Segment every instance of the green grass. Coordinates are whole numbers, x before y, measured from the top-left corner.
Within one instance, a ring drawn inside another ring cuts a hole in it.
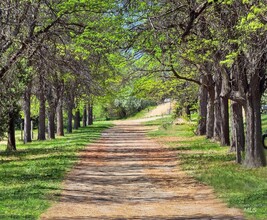
[[[98,122],[92,126],[73,131],[73,134],[68,134],[64,137],[58,137],[54,140],[40,141],[34,141],[31,143],[23,145],[22,143],[18,143],[18,152],[9,153],[5,152],[5,146],[0,144],[0,219],[8,220],[9,219],[38,219],[39,215],[50,206],[52,202],[58,199],[58,195],[60,191],[60,185],[66,173],[73,165],[77,159],[77,152],[85,147],[89,143],[98,138],[102,130],[111,126],[109,123]]]
[[[267,114],[265,113],[263,113],[262,116],[262,129],[263,133],[267,132]]]
[[[235,207],[243,209],[247,219],[256,219],[262,220],[267,219],[267,167],[254,169],[247,169],[235,163],[235,155],[228,152],[228,147],[220,147],[219,144],[210,141],[201,136],[195,136],[193,132],[194,125],[182,124],[184,125],[171,125],[165,129],[162,125],[166,123],[161,120],[150,122],[145,124],[150,125],[158,125],[160,129],[149,132],[149,136],[158,138],[163,137],[174,137],[165,143],[170,146],[170,148],[177,151],[178,157],[181,161],[183,169],[187,171],[191,175],[198,180],[213,187],[218,196],[224,200],[231,207]],[[267,116],[265,120],[267,122]]]

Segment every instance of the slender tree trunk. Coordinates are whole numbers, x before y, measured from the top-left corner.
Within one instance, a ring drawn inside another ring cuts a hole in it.
[[[229,123],[229,109],[228,98],[224,97],[222,97],[220,98],[221,114],[221,118],[222,116],[221,123],[221,136],[220,140],[221,142],[221,146],[229,146],[230,144],[230,140]]]
[[[88,104],[88,112],[87,116],[88,118],[88,122],[87,120],[88,125],[92,125],[93,123],[93,106],[90,104]]]
[[[73,107],[72,109],[72,105],[69,105],[68,108],[68,122],[67,131],[68,133],[72,133],[72,117],[73,119],[72,111]]]
[[[214,126],[213,139],[217,141],[220,141],[221,137],[221,127],[222,121],[221,112],[220,99],[217,95],[214,102]]]
[[[75,112],[74,123],[74,129],[78,129],[80,126],[79,127],[80,121],[80,112],[78,108]]]
[[[250,87],[248,93],[247,91],[246,100],[245,110],[246,116],[246,151],[244,163],[245,166],[251,168],[265,166],[266,164],[266,160],[263,146],[262,141],[261,118],[260,108],[261,106],[260,102],[261,98],[260,86],[258,85],[254,85],[252,89],[252,87]]]
[[[15,115],[14,111],[10,111],[8,114],[9,118],[8,116],[8,136],[7,149],[5,150],[10,151],[16,151],[16,147],[15,134]]]
[[[242,110],[242,106],[238,103],[234,101],[231,102],[232,128],[232,136],[231,151],[235,151],[236,153],[236,162],[241,164],[242,162],[242,152],[244,152],[245,148],[245,143],[244,126]]]
[[[200,86],[199,93],[199,118],[200,118],[198,122],[197,134],[200,135],[206,135],[206,131],[207,117],[207,113],[208,97],[208,93],[206,87],[203,85],[206,84],[206,80],[201,79],[202,85]]]
[[[57,135],[60,136],[64,136],[64,131],[63,116],[62,104],[62,100],[60,98],[59,100],[56,111],[57,113]]]
[[[55,108],[54,106],[50,106],[48,112],[48,138],[51,139],[55,139]]]
[[[24,143],[30,142],[32,141],[31,134],[31,111],[30,107],[31,101],[30,103],[31,95],[31,86],[30,86],[25,90],[24,94],[23,99],[24,97],[23,103],[24,121]]]
[[[216,70],[215,77],[215,93],[214,110],[214,128],[213,139],[217,141],[220,141],[221,139],[221,127],[222,123],[221,106],[220,98],[221,90],[221,80],[220,73],[217,71]]]
[[[77,113],[77,116],[78,128],[82,127],[81,126],[81,122],[80,124],[81,120],[80,109]]]
[[[215,94],[214,87],[209,87],[208,93],[208,97],[207,114],[207,126],[206,137],[210,139],[213,138],[214,130],[214,108]]]
[[[83,127],[86,127],[87,125],[87,113],[86,106],[84,106],[83,113]]]
[[[190,120],[191,118],[190,105],[186,105],[184,109],[184,113],[186,117],[186,118]]]
[[[44,140],[46,139],[46,135],[45,130],[46,130],[45,121],[46,115],[45,117],[46,113],[46,108],[45,104],[46,102],[44,93],[41,88],[39,99],[40,103],[39,110],[39,117],[38,134],[38,140]]]

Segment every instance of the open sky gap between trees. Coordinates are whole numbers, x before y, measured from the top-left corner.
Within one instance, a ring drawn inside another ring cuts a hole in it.
[[[21,0],[5,0],[0,3],[0,132],[1,138],[8,137],[7,151],[16,151],[15,129],[19,126],[22,117],[24,126],[24,143],[32,141],[31,126],[38,127],[38,140],[54,139],[56,134],[63,137],[65,125],[69,134],[74,129],[93,124],[93,113],[107,119],[115,117],[124,118],[166,98],[176,100],[176,116],[185,115],[189,117],[192,110],[196,109],[200,117],[196,133],[217,141],[223,146],[230,146],[231,151],[236,151],[236,162],[250,168],[266,166],[266,157],[262,141],[261,108],[266,88],[267,44],[267,1],[263,0],[252,1],[248,0],[207,0],[191,1],[153,0],[149,1],[115,0],[100,1],[92,0]]]

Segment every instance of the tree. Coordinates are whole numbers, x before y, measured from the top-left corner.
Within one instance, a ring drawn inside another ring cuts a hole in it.
[[[263,149],[261,142],[260,103],[261,95],[265,88],[264,83],[265,76],[266,56],[264,52],[265,48],[265,21],[262,15],[266,10],[263,0],[252,6],[247,2],[237,1],[233,2],[221,1],[202,1],[198,2],[188,1],[163,1],[158,1],[146,3],[134,7],[142,11],[141,5],[148,10],[143,19],[135,29],[139,40],[143,45],[138,44],[136,48],[153,57],[161,63],[165,71],[171,70],[177,78],[194,82],[201,85],[198,75],[184,75],[189,66],[197,73],[203,74],[207,79],[205,86],[208,92],[207,127],[206,126],[207,138],[216,138],[221,141],[222,145],[229,144],[228,106],[228,99],[238,102],[244,107],[246,114],[247,130],[245,166],[250,167],[264,166],[266,164]],[[234,72],[232,70],[235,65],[239,66],[238,71]],[[214,114],[223,116],[214,121]],[[238,132],[242,132],[241,128]],[[157,7],[160,5],[164,7]]]

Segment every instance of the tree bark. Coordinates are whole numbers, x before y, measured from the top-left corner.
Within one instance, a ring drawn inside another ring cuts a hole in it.
[[[73,107],[72,109],[72,105],[69,105],[68,108],[68,122],[67,131],[68,133],[72,133],[72,117],[73,119],[72,111]]]
[[[220,97],[221,116],[221,133],[220,140],[221,146],[229,146],[230,144],[230,140],[229,123],[229,109],[228,98],[224,97]]]
[[[24,121],[24,143],[27,143],[32,141],[31,134],[31,105],[30,107],[31,101],[30,103],[31,95],[31,85],[29,85],[29,87],[25,90],[23,98],[24,98],[23,103]]]
[[[49,107],[48,114],[48,138],[51,139],[55,139],[55,105],[54,107],[53,105]]]
[[[63,116],[62,104],[62,100],[60,99],[59,99],[56,111],[57,113],[57,135],[60,136],[64,136],[64,131]]]
[[[214,108],[215,94],[214,87],[209,87],[208,92],[208,97],[207,114],[207,124],[206,137],[210,139],[213,138],[214,130]]]
[[[216,92],[214,104],[214,126],[213,139],[217,141],[220,141],[221,137],[221,130],[222,118],[221,113],[220,98],[217,92]]]
[[[261,106],[260,102],[261,98],[260,85],[254,84],[252,88],[252,85],[247,92],[246,99],[245,109],[246,117],[246,150],[244,164],[247,167],[252,168],[257,167],[266,166],[266,160],[263,147],[262,140],[261,119],[261,115],[260,110]]]
[[[221,73],[219,68],[216,68],[214,72],[214,79],[213,79],[215,83],[215,92],[214,111],[214,129],[213,138],[214,140],[219,141],[221,140],[221,127],[222,123],[221,106],[220,98],[222,86]]]
[[[38,140],[45,140],[46,138],[45,129],[46,131],[45,122],[46,108],[45,104],[46,102],[44,92],[42,88],[40,89],[39,102],[40,100],[39,112],[39,117],[38,134]]]
[[[75,112],[74,123],[74,129],[78,129],[80,126],[79,127],[80,123],[80,112],[78,108]]]
[[[201,80],[202,85],[200,86],[199,93],[199,118],[200,118],[198,122],[197,134],[200,135],[206,135],[206,131],[207,117],[207,112],[208,98],[208,94],[205,84],[206,86],[206,80],[202,79],[206,76],[204,76]]]
[[[87,119],[88,117],[87,123],[88,125],[92,125],[93,123],[93,108],[92,104],[88,104],[88,108]]]
[[[244,152],[245,148],[245,143],[244,126],[242,110],[242,106],[237,102],[233,101],[231,102],[232,124],[232,136],[231,151],[235,151],[236,153],[236,162],[241,164],[242,162],[242,152]]]
[[[76,111],[77,117],[77,123],[79,129],[81,126],[81,122],[80,124],[81,118],[80,111],[79,109],[77,113]]]
[[[86,127],[87,125],[87,111],[86,106],[84,106],[83,113],[83,127]]]
[[[14,111],[9,111],[8,116],[9,116],[8,119],[8,136],[7,149],[5,150],[10,151],[16,151],[16,147],[15,134],[15,119],[16,113],[15,115]]]

